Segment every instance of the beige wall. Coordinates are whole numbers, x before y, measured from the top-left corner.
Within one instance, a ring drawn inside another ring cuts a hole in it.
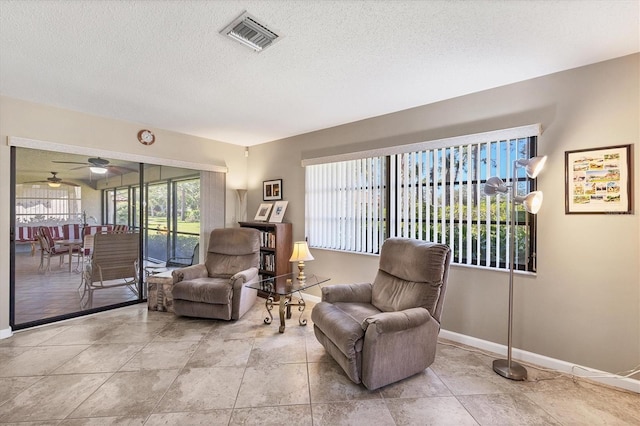
[[[284,220],[294,223],[294,239],[304,239],[304,170],[300,165],[301,158],[417,142],[537,123],[543,123],[543,133],[539,140],[539,153],[550,156],[546,168],[538,179],[538,188],[544,192],[544,204],[538,216],[538,276],[517,275],[515,281],[514,347],[560,360],[612,372],[627,370],[640,364],[640,222],[638,214],[626,215],[564,215],[564,151],[620,144],[633,144],[635,163],[640,165],[639,54],[614,60],[379,117],[257,146],[250,148],[248,216],[252,219],[261,200],[262,180],[282,178],[284,199],[290,201]],[[506,345],[508,273],[466,267],[453,266],[443,319],[443,329]],[[332,283],[370,281],[376,272],[378,257],[314,250],[315,261],[307,263],[307,271],[332,276]],[[639,167],[635,169],[636,212],[640,206]]]
[[[145,146],[137,142],[137,132],[146,125],[114,120],[8,98],[0,96],[0,171],[0,200],[3,205],[8,205],[10,198],[10,151],[6,140],[10,136],[81,147],[155,158],[162,160],[175,160],[189,163],[215,165],[229,168],[226,177],[227,189],[226,200],[235,200],[235,188],[246,188],[247,162],[243,147],[152,128],[156,136],[156,142],[150,146]],[[10,224],[9,209],[0,209],[0,334],[9,329],[9,232]],[[228,203],[225,214],[227,226],[232,226],[235,222],[235,209],[233,203]]]

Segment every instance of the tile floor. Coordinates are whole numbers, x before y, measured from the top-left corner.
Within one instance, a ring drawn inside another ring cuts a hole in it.
[[[244,318],[236,322],[211,321],[182,318],[163,312],[149,312],[144,304],[124,308],[17,333],[11,338],[0,340],[0,424],[62,425],[276,425],[516,425],[529,424],[578,425],[640,425],[640,395],[596,385],[529,368],[530,382],[512,382],[493,373],[491,367],[492,358],[440,342],[435,363],[421,374],[375,391],[351,383],[315,339],[311,325],[301,328],[293,318],[284,334],[278,334],[276,325],[263,325],[264,306],[258,302]]]

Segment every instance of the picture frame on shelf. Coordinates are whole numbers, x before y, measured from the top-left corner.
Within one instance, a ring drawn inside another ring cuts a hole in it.
[[[263,181],[263,201],[269,201],[282,200],[282,179],[277,179],[273,180]]]
[[[278,201],[274,204],[273,208],[269,222],[280,223],[283,221],[284,216],[288,203],[288,201]]]
[[[261,203],[254,219],[256,221],[267,221],[273,205],[270,203]]]
[[[632,186],[633,178],[631,144],[615,146],[577,150],[565,152],[565,214],[632,214],[633,206]]]

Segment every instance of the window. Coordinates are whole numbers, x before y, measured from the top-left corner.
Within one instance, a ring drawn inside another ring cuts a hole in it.
[[[367,253],[377,253],[385,237],[396,236],[445,243],[453,249],[453,263],[508,269],[509,251],[510,202],[508,197],[486,197],[483,192],[484,181],[491,176],[500,176],[507,184],[516,183],[520,194],[534,190],[535,181],[526,179],[525,175],[511,176],[513,161],[520,158],[528,158],[536,154],[537,135],[523,137],[487,139],[461,141],[456,138],[429,149],[427,144],[418,144],[420,149],[361,159],[306,165],[307,207],[307,236],[312,247]],[[515,267],[520,270],[535,271],[535,218],[518,206],[516,212],[516,250]]]
[[[41,223],[65,223],[78,220],[81,216],[82,212],[82,205],[81,188],[76,186],[62,185],[58,188],[52,188],[47,185],[19,184],[16,187],[16,224]]]
[[[145,252],[147,258],[157,261],[165,261],[171,258],[182,258],[191,257],[194,246],[199,242],[200,226],[200,178],[189,177],[180,179],[167,179],[151,183],[145,184],[146,216],[142,230],[145,234]],[[133,229],[140,229],[141,224],[138,215],[136,204],[139,189],[139,185],[132,185],[103,190],[106,224],[126,224]]]

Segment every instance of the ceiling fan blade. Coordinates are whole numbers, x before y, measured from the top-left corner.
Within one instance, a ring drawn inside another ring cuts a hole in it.
[[[52,160],[53,163],[64,164],[76,164],[85,165],[85,166],[89,165],[89,164],[85,162],[81,162],[65,161],[58,161]]]
[[[68,170],[77,170],[85,168],[92,167],[89,165],[83,165],[85,166],[75,167]]]
[[[66,181],[60,181],[59,183],[66,185],[75,187],[79,187],[80,185],[78,184]]]
[[[46,183],[50,182],[45,180],[43,181],[44,180],[41,180],[37,181],[28,181],[22,182],[23,184],[36,183]]]
[[[111,172],[115,174],[119,174],[120,175],[133,172],[134,173],[139,173],[139,170],[133,169],[127,167],[111,165],[106,168]]]

